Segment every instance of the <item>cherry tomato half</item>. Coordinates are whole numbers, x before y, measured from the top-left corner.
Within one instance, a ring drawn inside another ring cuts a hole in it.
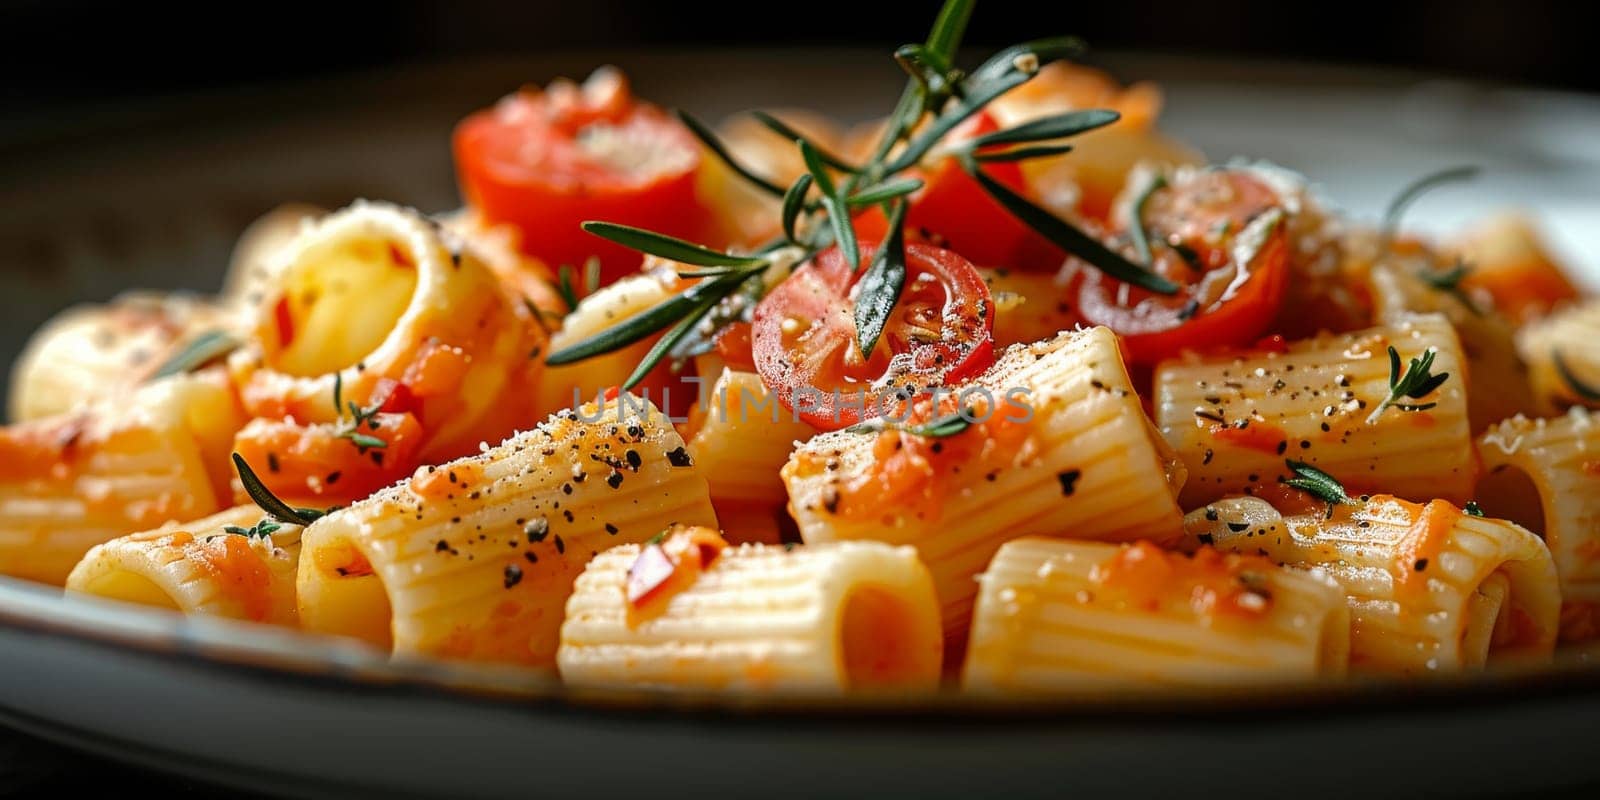
[[[614,69],[601,69],[580,86],[560,80],[543,91],[528,88],[502,99],[495,107],[471,114],[457,126],[452,143],[462,192],[488,223],[508,223],[522,230],[522,250],[552,265],[580,265],[591,255],[601,258],[603,282],[610,282],[639,268],[640,254],[583,232],[580,223],[593,219],[642,227],[676,236],[694,239],[708,223],[708,214],[696,199],[695,184],[702,157],[698,142],[684,126],[657,107],[634,99],[624,77]]]
[[[1182,286],[1179,292],[1170,296],[1157,295],[1109,278],[1094,270],[1084,269],[1078,280],[1079,313],[1090,324],[1105,325],[1119,334],[1133,364],[1151,364],[1184,351],[1245,346],[1257,340],[1269,326],[1283,300],[1286,286],[1288,249],[1281,200],[1271,187],[1245,170],[1221,169],[1196,172],[1149,195],[1142,219],[1152,250],[1155,271]]]
[[[907,274],[904,289],[876,347],[864,358],[857,343],[854,307],[860,279],[878,246],[874,243],[861,244],[863,270],[853,270],[837,247],[824,251],[773,290],[754,310],[752,331],[754,364],[764,383],[775,392],[781,404],[818,429],[838,429],[876,415],[896,392],[951,385],[977,374],[993,363],[993,302],[985,282],[969,261],[952,252],[921,243],[906,244]]]

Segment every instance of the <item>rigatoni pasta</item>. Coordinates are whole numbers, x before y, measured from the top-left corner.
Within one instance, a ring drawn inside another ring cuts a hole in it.
[[[1291,566],[1322,569],[1342,585],[1351,611],[1350,663],[1353,671],[1417,675],[1475,669],[1501,662],[1539,662],[1548,659],[1556,642],[1560,597],[1550,553],[1538,537],[1511,522],[1471,515],[1439,499],[1421,505],[1383,495],[1321,513],[1286,517],[1258,498],[1227,498],[1188,514],[1185,545],[1258,555]]]
[[[1389,325],[1343,335],[1329,335],[1288,344],[1280,351],[1178,359],[1162,363],[1155,372],[1155,422],[1190,471],[1181,499],[1187,508],[1231,494],[1257,491],[1289,475],[1284,468],[1285,457],[1303,460],[1340,477],[1354,491],[1365,487],[1416,500],[1443,498],[1462,504],[1470,498],[1477,471],[1473,454],[1461,346],[1449,321],[1438,315],[1421,315]],[[1401,398],[1401,402],[1428,407],[1410,410],[1392,406],[1373,417],[1391,391],[1391,346],[1403,363],[1433,353],[1432,373],[1453,376],[1424,398]]]
[[[1145,417],[1125,371],[1114,336],[1104,327],[1066,333],[1046,342],[1009,348],[992,368],[970,385],[987,391],[995,403],[987,420],[951,437],[930,440],[893,429],[865,434],[848,430],[819,435],[798,448],[783,470],[791,510],[807,545],[839,541],[874,540],[913,545],[932,573],[941,600],[947,636],[958,641],[965,633],[977,587],[973,580],[1004,541],[1033,534],[1116,541],[1171,538],[1179,532],[1181,514],[1174,499],[1185,473]],[[888,485],[879,476],[898,473],[915,475],[915,480]],[[1009,397],[1012,405],[1001,405],[1016,386],[1027,390]]]
[[[297,593],[302,626],[309,630],[358,638],[400,654],[552,667],[563,608],[574,579],[593,555],[618,544],[644,541],[673,523],[716,526],[705,483],[682,441],[658,409],[628,394],[608,404],[565,412],[474,457],[422,468],[410,479],[314,522],[304,531]]]
[[[779,472],[798,443],[814,436],[817,431],[782,408],[755,373],[724,369],[694,409],[687,425],[689,450],[706,479],[719,519],[723,520],[725,533],[734,543],[753,542],[777,543],[780,539],[776,521],[784,512],[787,494]]]
[[[1486,473],[1476,493],[1486,513],[1519,521],[1541,534],[1551,553],[1561,581],[1563,639],[1575,641],[1600,637],[1600,490],[1600,422],[1586,409],[1572,408],[1566,415],[1550,419],[1512,418],[1489,430],[1477,442]]]
[[[7,426],[0,430],[0,574],[59,585],[91,546],[130,533],[153,528],[167,522],[198,518],[217,510],[227,492],[219,460],[226,457],[225,443],[238,423],[236,406],[216,374],[174,376],[145,385],[126,399],[103,401],[66,414]],[[224,450],[214,450],[220,439]]]
[[[561,631],[558,662],[563,681],[578,687],[647,687],[708,690],[925,691],[938,686],[942,645],[939,608],[931,579],[913,549],[874,542],[845,542],[792,548],[746,544],[711,553],[702,567],[699,555],[675,547],[687,532],[675,531],[659,544],[618,546],[597,556],[577,580]],[[686,560],[693,558],[693,573],[675,581]],[[652,571],[665,560],[665,576],[652,578]],[[653,580],[666,585],[649,585],[641,592],[638,582]]]
[[[65,582],[67,591],[173,610],[192,615],[210,616],[293,627],[296,623],[295,575],[299,560],[299,525],[272,523],[258,529],[264,513],[253,505],[232,508],[201,519],[117,538],[94,547],[72,571]]]
[[[962,679],[964,690],[986,693],[1087,692],[1108,687],[1240,686],[1268,681],[1302,681],[1343,675],[1348,663],[1349,615],[1341,588],[1324,573],[1283,568],[1258,556],[1224,555],[1206,547],[1192,557],[1163,550],[1148,542],[1124,545],[1025,537],[1004,544],[978,580],[980,587]]]
[[[1593,407],[1600,404],[1600,397],[1595,387],[1600,386],[1600,331],[1600,302],[1586,299],[1528,324],[1517,332],[1516,346],[1529,368],[1532,386],[1540,400],[1555,408],[1582,405]]]

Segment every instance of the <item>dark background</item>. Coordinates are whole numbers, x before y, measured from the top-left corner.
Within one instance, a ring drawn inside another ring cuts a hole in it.
[[[207,106],[207,114],[145,129],[116,116],[78,115],[78,111],[137,107],[147,101],[420,65],[588,48],[793,49],[834,46],[888,48],[922,38],[938,3],[824,0],[733,4],[632,0],[468,0],[447,4],[402,1],[362,7],[317,3],[208,4],[187,9],[140,2],[96,3],[79,0],[0,0],[0,61],[7,67],[0,81],[0,156],[40,165],[0,164],[11,185],[35,187],[29,206],[50,192],[55,174],[101,170],[85,142],[120,137],[138,142],[186,142],[204,154],[206,138],[242,125],[267,129],[291,107],[314,116],[351,101],[317,94],[272,95],[248,105]],[[1591,2],[1295,2],[1291,0],[1194,0],[1184,3],[1127,0],[1023,2],[982,1],[966,41],[981,49],[1032,37],[1074,32],[1098,49],[1394,67],[1463,78],[1600,92],[1600,70],[1595,67],[1600,15]],[[204,285],[209,279],[159,266],[133,266],[130,254],[149,249],[113,214],[88,201],[82,217],[109,263],[131,264],[120,274],[59,269],[45,245],[10,247],[0,259],[0,272],[25,272],[25,290],[0,298],[0,338],[11,343],[69,299],[108,297],[120,285]],[[0,796],[66,796],[114,781],[127,788],[205,797],[207,788],[89,759],[0,729]],[[208,210],[226,209],[227,236],[194,248],[200,261],[230,240],[237,227],[271,205],[254,195],[235,200],[225,193]],[[387,189],[353,166],[349,174],[333,173],[325,195],[279,195],[276,187],[262,187],[260,194],[343,202],[351,185],[384,197]],[[446,122],[514,84],[486,80],[487,86],[454,101],[463,108],[436,114]],[[435,185],[450,185],[442,134],[432,164]],[[174,205],[165,216],[200,217],[186,206]],[[136,231],[164,229],[136,219]],[[72,122],[34,126],[34,118]]]
[[[432,61],[625,44],[691,47],[894,45],[921,38],[938,1],[816,0],[732,4],[634,0],[467,0],[445,4],[408,0],[365,6],[318,3],[208,4],[183,11],[144,2],[96,3],[79,0],[3,1],[4,58],[15,62],[6,80],[5,101],[15,112]],[[1415,2],[1295,2],[1291,0],[1102,0],[1098,2],[988,0],[979,4],[967,40],[974,45],[1002,45],[1027,36],[1077,33],[1099,49],[1269,58],[1413,68],[1471,78],[1600,91],[1594,53],[1600,13],[1594,3],[1541,0],[1419,0]]]

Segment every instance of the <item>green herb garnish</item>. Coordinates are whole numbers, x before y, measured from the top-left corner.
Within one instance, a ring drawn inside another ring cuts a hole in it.
[[[364,455],[369,449],[386,449],[389,443],[380,438],[361,432],[362,425],[366,426],[371,430],[378,430],[381,426],[376,417],[381,411],[382,402],[375,402],[364,409],[352,401],[344,402],[342,398],[342,373],[335,372],[333,399],[337,420],[342,422],[347,408],[352,419],[335,434],[336,438],[349,439],[357,448],[359,453]]]
[[[1142,263],[1148,267],[1154,267],[1154,259],[1148,236],[1148,232],[1144,222],[1144,210],[1149,200],[1155,192],[1167,185],[1165,177],[1157,173],[1145,184],[1134,201],[1130,210],[1130,237]]]
[[[1578,378],[1569,365],[1559,348],[1552,348],[1551,354],[1553,364],[1559,376],[1572,392],[1582,399],[1591,402],[1600,402],[1600,390]]]
[[[224,331],[212,330],[201,334],[164,362],[150,375],[152,379],[192,372],[226,355],[240,346],[239,340]]]
[[[280,529],[282,524],[269,517],[264,517],[249,528],[233,525],[223,525],[224,532],[235,535],[240,535],[249,538],[267,538]]]
[[[1421,270],[1417,273],[1418,278],[1433,288],[1452,296],[1472,313],[1478,315],[1483,313],[1461,287],[1462,280],[1472,272],[1472,267],[1464,262],[1458,260],[1453,268],[1445,271]]]
[[[856,293],[857,344],[863,353],[871,352],[904,287],[903,227],[906,198],[921,187],[920,180],[901,174],[920,165],[952,130],[1006,92],[1028,81],[1048,62],[1082,55],[1082,41],[1068,37],[1033,41],[1003,49],[969,72],[956,67],[955,57],[973,9],[973,0],[946,0],[925,42],[901,47],[893,55],[909,77],[881,138],[867,159],[858,164],[831,153],[770,114],[753,112],[758,123],[797,144],[807,171],[788,187],[779,186],[738,162],[708,126],[681,110],[677,116],[707,148],[745,181],[781,199],[781,238],[748,254],[732,254],[640,229],[600,222],[585,222],[585,230],[641,251],[705,268],[681,274],[703,280],[685,293],[547,356],[550,365],[571,363],[613,351],[665,330],[662,342],[651,349],[622,388],[631,388],[666,357],[680,358],[756,302],[774,281],[751,280],[771,267],[776,251],[794,248],[796,256],[786,263],[803,263],[826,248],[837,245],[853,269],[870,271]],[[1070,150],[1061,140],[1117,121],[1115,111],[1092,109],[1059,114],[977,137],[950,147],[950,153],[1012,214],[1058,246],[1115,278],[1160,294],[1174,294],[1179,286],[1138,266],[1088,234],[991,179],[981,168],[982,163],[1046,157]],[[862,265],[850,210],[880,204],[892,223],[872,265]],[[576,293],[563,291],[569,305],[576,305]],[[712,315],[731,296],[734,305]]]
[[[1405,187],[1391,200],[1384,213],[1381,230],[1385,249],[1398,230],[1400,221],[1408,207],[1424,194],[1441,185],[1469,180],[1478,176],[1481,170],[1478,166],[1466,165],[1441,170],[1421,177]]]
[[[244,490],[254,503],[275,520],[288,524],[308,525],[335,509],[331,508],[324,510],[292,507],[273,494],[263,483],[241,455],[233,452],[232,459]]]
[[[944,438],[964,432],[973,424],[980,414],[974,409],[968,407],[955,412],[935,418],[923,423],[911,424],[896,422],[883,418],[877,418],[861,422],[844,429],[846,432],[859,434],[878,433],[887,430],[894,430],[924,438]]]
[[[1388,346],[1390,365],[1390,393],[1366,419],[1366,424],[1374,424],[1385,410],[1392,407],[1407,411],[1422,411],[1435,407],[1437,402],[1419,403],[1402,402],[1403,398],[1422,399],[1435,390],[1448,379],[1449,373],[1431,374],[1437,350],[1430,347],[1417,358],[1412,358],[1404,373],[1401,372],[1401,360],[1397,350],[1392,346]]]
[[[1317,499],[1327,504],[1326,517],[1331,518],[1335,505],[1351,505],[1356,502],[1348,495],[1340,482],[1327,473],[1305,462],[1289,459],[1285,463],[1296,477],[1285,479],[1284,484],[1308,493]]]
[[[1470,516],[1481,517],[1485,516],[1484,512],[1476,501],[1468,501],[1463,509],[1464,513]]]

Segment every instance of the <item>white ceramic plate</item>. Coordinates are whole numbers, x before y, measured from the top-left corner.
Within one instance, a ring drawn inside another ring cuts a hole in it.
[[[494,670],[398,663],[353,645],[91,601],[0,578],[0,720],[37,734],[134,762],[254,789],[327,796],[505,796],[725,793],[807,798],[830,792],[928,797],[1055,796],[1071,793],[1214,791],[1330,796],[1422,790],[1480,793],[1600,783],[1600,749],[1591,726],[1600,713],[1600,674],[1583,654],[1569,654],[1556,669],[1412,686],[1360,684],[1227,696],[1103,697],[1050,706],[986,708],[948,697],[875,706],[640,697],[621,705],[565,696],[553,682]],[[136,286],[212,288],[234,237],[252,217],[287,199],[338,206],[357,196],[387,198],[438,211],[456,205],[447,138],[455,119],[517,85],[613,60],[631,71],[642,93],[713,118],[755,104],[812,106],[858,120],[882,111],[900,80],[887,60],[854,52],[731,54],[592,54],[442,67],[256,90],[246,95],[177,98],[75,117],[5,120],[0,126],[0,350],[13,357],[26,334],[61,306]],[[1116,57],[1109,62],[1125,78],[1157,78],[1168,88],[1167,128],[1218,158],[1261,157],[1307,173],[1350,212],[1375,218],[1390,195],[1416,175],[1465,162],[1486,167],[1481,182],[1432,194],[1408,220],[1440,232],[1511,204],[1534,212],[1587,277],[1600,275],[1600,103],[1593,98],[1447,83],[1388,73]]]

